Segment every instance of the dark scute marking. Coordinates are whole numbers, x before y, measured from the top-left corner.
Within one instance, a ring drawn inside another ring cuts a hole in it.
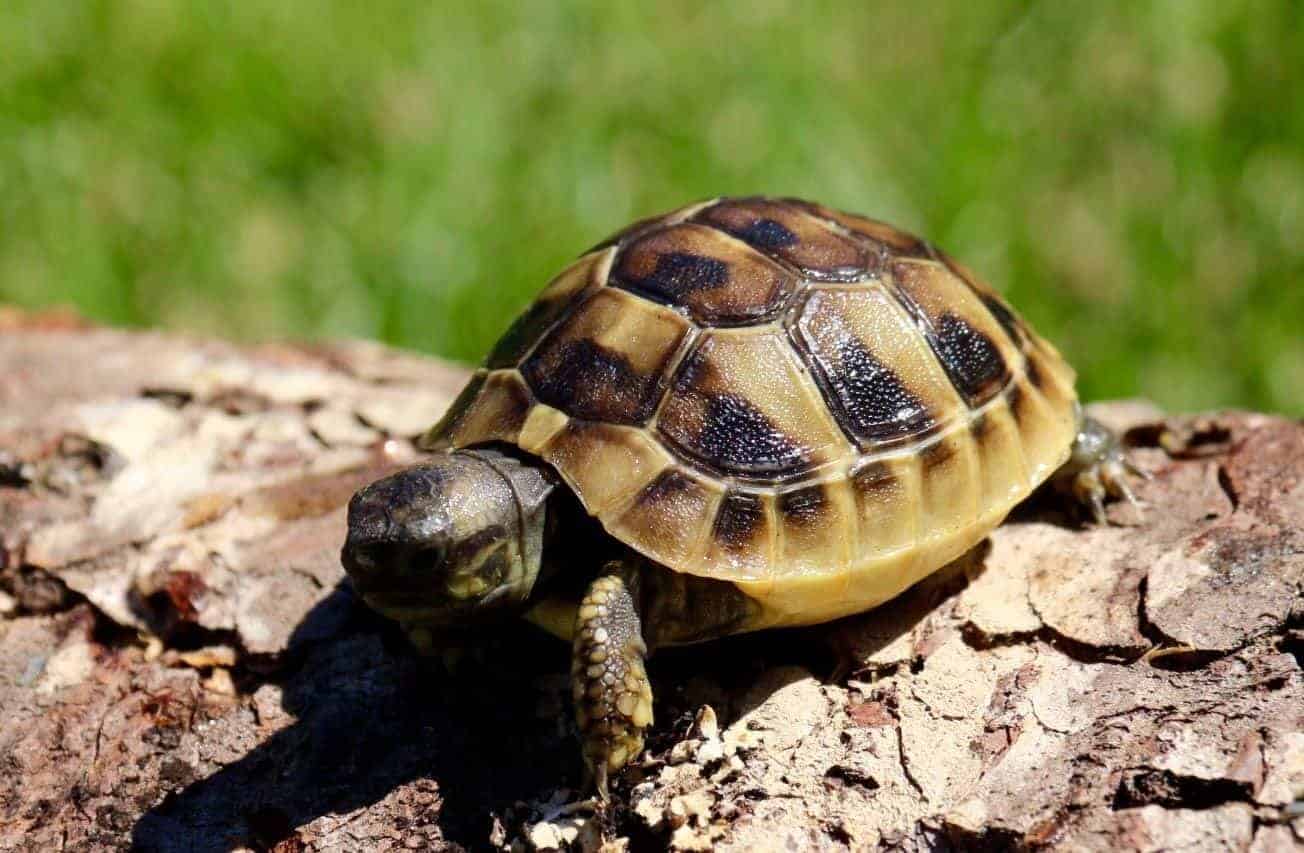
[[[822,519],[828,513],[829,503],[823,485],[818,484],[779,495],[779,509],[787,523],[803,526],[811,525]]]
[[[940,440],[925,448],[921,453],[921,464],[925,472],[945,464],[955,457],[957,453],[956,448],[950,440]]]
[[[1026,374],[1031,384],[1039,390],[1045,387],[1046,378],[1035,358],[1028,358],[1026,361]]]
[[[899,256],[924,259],[930,259],[935,257],[934,250],[928,242],[913,234],[898,230],[900,237],[895,239],[889,244]]]
[[[786,473],[803,467],[808,462],[805,452],[786,435],[762,412],[745,399],[735,394],[717,394],[708,399],[702,427],[694,443],[695,449],[705,463],[738,473],[769,474]]]
[[[718,373],[711,364],[704,351],[706,347],[699,341],[694,352],[684,360],[674,384],[676,393],[682,395],[691,395],[699,393],[698,389],[711,387],[719,381]]]
[[[736,236],[753,246],[762,249],[773,249],[782,248],[796,244],[798,239],[794,233],[780,223],[772,219],[763,218],[757,220],[746,227],[732,231]]]
[[[722,287],[729,283],[729,268],[727,262],[686,252],[669,252],[658,256],[656,266],[651,274],[633,283],[673,301],[677,301],[694,292]]]
[[[941,315],[936,326],[936,342],[939,356],[954,384],[971,405],[980,405],[1000,390],[1009,379],[1009,370],[1000,352],[989,338],[962,318],[949,312]]]
[[[641,508],[654,508],[659,504],[673,499],[678,495],[695,490],[699,488],[693,480],[682,472],[676,469],[671,469],[661,473],[654,481],[643,488],[635,499],[634,506]]]
[[[970,424],[970,431],[975,441],[980,444],[984,443],[991,431],[991,424],[988,415],[984,412],[973,419]]]
[[[1028,404],[1026,395],[1022,387],[1018,384],[1014,384],[1009,389],[1007,395],[1007,402],[1016,423],[1020,428],[1024,427],[1028,414],[1027,408]]]
[[[924,401],[910,390],[903,381],[892,369],[875,358],[858,338],[848,333],[838,338],[836,374],[828,376],[854,435],[865,442],[879,442],[926,432],[937,420]]]
[[[978,293],[980,300],[1009,336],[1017,345],[1022,346],[1026,338],[1021,321],[1003,301],[989,293]]]
[[[625,356],[588,339],[567,341],[555,350],[543,349],[530,359],[523,371],[540,399],[572,416],[628,424],[642,423],[650,414],[654,404],[655,378],[639,374]]]
[[[881,462],[870,462],[855,470],[851,476],[852,485],[860,494],[869,495],[882,491],[888,491],[895,488],[898,476],[885,464]]]
[[[733,549],[739,549],[746,545],[763,527],[765,516],[763,504],[757,496],[738,492],[729,492],[723,500],[713,526],[713,536],[723,546]]]
[[[863,279],[876,264],[866,251],[864,244],[848,237],[826,220],[811,215],[808,209],[779,200],[755,198],[728,201],[704,211],[700,219],[722,229],[768,255],[781,259],[798,268],[807,278],[824,281],[855,281]]]

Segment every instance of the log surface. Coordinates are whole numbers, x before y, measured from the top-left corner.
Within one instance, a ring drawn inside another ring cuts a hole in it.
[[[338,563],[346,500],[356,487],[417,457],[412,441],[447,406],[467,374],[460,368],[366,344],[255,347],[86,327],[69,316],[0,313],[0,850],[125,849],[152,851],[418,849],[422,848],[935,849],[951,846],[1286,851],[1304,844],[1304,426],[1282,418],[1238,412],[1167,418],[1141,404],[1110,404],[1095,411],[1128,431],[1134,460],[1154,476],[1139,489],[1146,513],[1111,505],[1109,528],[1083,527],[1048,496],[1034,498],[977,550],[877,611],[820,628],[743,637],[653,660],[657,719],[647,756],[616,788],[614,807],[600,820],[564,811],[582,781],[567,701],[567,648],[519,624],[493,630],[469,662],[453,668],[413,655],[397,632],[354,600]]]

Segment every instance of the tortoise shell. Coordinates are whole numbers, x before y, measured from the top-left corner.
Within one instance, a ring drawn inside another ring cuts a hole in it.
[[[734,583],[763,606],[758,627],[816,622],[864,610],[894,595],[979,542],[1013,507],[1066,460],[1077,428],[1073,370],[989,288],[933,245],[883,223],[799,200],[752,198],[708,201],[633,225],[593,249],[556,277],[503,337],[426,442],[435,449],[507,442],[549,463],[612,536],[672,570]]]

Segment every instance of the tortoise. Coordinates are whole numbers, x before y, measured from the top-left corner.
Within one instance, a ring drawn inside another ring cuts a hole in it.
[[[605,800],[610,776],[639,754],[654,711],[644,659],[652,650],[746,631],[823,622],[874,608],[972,548],[1039,484],[1055,477],[1102,522],[1105,497],[1133,498],[1126,475],[1135,473],[1112,432],[1083,414],[1074,392],[1074,370],[989,287],[936,246],[885,223],[796,199],[747,198],[710,200],[635,223],[586,253],[552,280],[504,335],[422,446],[436,455],[361,489],[350,501],[342,561],[363,601],[401,624],[415,647],[430,652],[447,629],[485,630],[502,616],[520,615],[572,643],[572,692],[587,776]]]

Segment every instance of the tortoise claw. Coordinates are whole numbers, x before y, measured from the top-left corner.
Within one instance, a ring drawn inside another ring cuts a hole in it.
[[[1128,473],[1144,481],[1149,481],[1153,479],[1153,474],[1145,469],[1141,468],[1125,456],[1121,459],[1121,463]]]
[[[1090,493],[1090,506],[1094,521],[1097,525],[1104,526],[1108,524],[1107,517],[1105,512],[1102,494],[1096,490]]]
[[[1136,496],[1128,480],[1129,474],[1135,474],[1135,466],[1128,462],[1121,454],[1121,450],[1116,448],[1117,458],[1113,455],[1100,465],[1100,478],[1110,496],[1125,499],[1140,516],[1144,514],[1141,503]]]
[[[1072,492],[1079,503],[1090,511],[1096,524],[1103,526],[1107,524],[1107,519],[1104,506],[1104,499],[1106,495],[1106,490],[1099,477],[1094,469],[1087,469],[1075,476],[1072,482]]]

